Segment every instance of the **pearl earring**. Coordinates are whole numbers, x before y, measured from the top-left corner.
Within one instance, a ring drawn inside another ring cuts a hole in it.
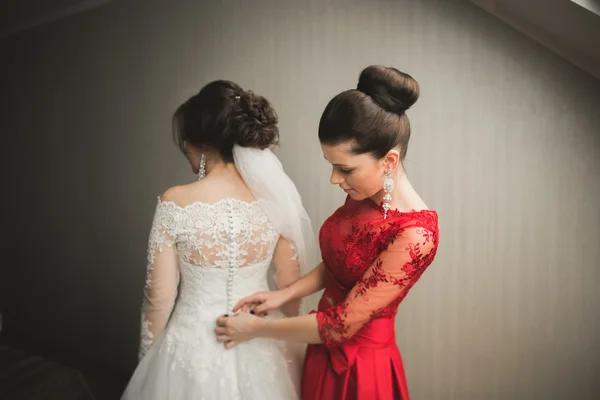
[[[198,180],[202,180],[206,175],[206,166],[204,153],[202,153],[201,158],[198,175]]]
[[[383,199],[384,201],[383,207],[384,211],[384,219],[387,219],[387,214],[391,206],[392,197],[390,193],[393,191],[395,184],[392,178],[392,174],[389,170],[386,174],[386,177],[383,183],[383,189],[386,194]]]

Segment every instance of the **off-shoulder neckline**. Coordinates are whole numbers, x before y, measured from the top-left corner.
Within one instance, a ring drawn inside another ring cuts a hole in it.
[[[161,200],[160,195],[158,198],[158,204],[160,205],[171,206],[183,210],[197,206],[215,207],[220,205],[223,203],[234,203],[244,205],[250,207],[258,205],[258,200],[251,201],[247,201],[231,197],[223,198],[215,202],[211,203],[200,201],[195,201],[186,205],[178,205],[175,201],[169,200]]]

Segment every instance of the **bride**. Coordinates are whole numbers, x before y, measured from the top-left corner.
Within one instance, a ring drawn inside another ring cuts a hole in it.
[[[298,398],[303,349],[294,344],[267,339],[245,343],[228,352],[216,340],[213,332],[216,316],[232,312],[233,306],[241,299],[258,291],[268,290],[270,265],[274,268],[274,282],[280,288],[287,287],[307,272],[307,256],[315,250],[311,224],[295,186],[283,170],[280,162],[269,149],[278,139],[277,115],[267,100],[228,81],[211,82],[178,108],[173,118],[175,139],[199,177],[198,182],[168,189],[158,201],[149,239],[147,275],[143,301],[140,361],[122,397],[126,400],[222,399],[275,400]],[[298,315],[300,303],[290,303],[265,318]]]

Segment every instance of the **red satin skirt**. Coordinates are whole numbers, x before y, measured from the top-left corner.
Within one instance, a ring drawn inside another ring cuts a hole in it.
[[[329,348],[321,344],[308,346],[303,372],[302,385],[302,400],[408,400],[409,396],[402,359],[395,340],[394,318],[372,320],[349,340],[335,348]]]

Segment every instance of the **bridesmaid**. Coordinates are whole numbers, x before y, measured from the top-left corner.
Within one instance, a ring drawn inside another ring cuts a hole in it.
[[[357,88],[340,93],[329,102],[320,120],[319,137],[324,157],[332,166],[331,183],[338,186],[348,194],[346,202],[323,223],[319,238],[323,262],[312,271],[286,289],[257,293],[239,302],[234,311],[252,308],[253,313],[239,312],[232,316],[220,316],[215,331],[218,340],[228,348],[257,337],[304,342],[308,344],[302,383],[302,398],[308,400],[338,400],[408,399],[409,395],[402,360],[395,339],[394,322],[398,307],[410,289],[433,261],[438,247],[438,220],[436,212],[429,209],[408,180],[402,163],[406,155],[410,136],[410,122],[405,112],[419,99],[419,85],[411,76],[396,69],[375,65],[362,70]],[[257,317],[269,311],[325,288],[317,311],[307,315],[270,321]]]

